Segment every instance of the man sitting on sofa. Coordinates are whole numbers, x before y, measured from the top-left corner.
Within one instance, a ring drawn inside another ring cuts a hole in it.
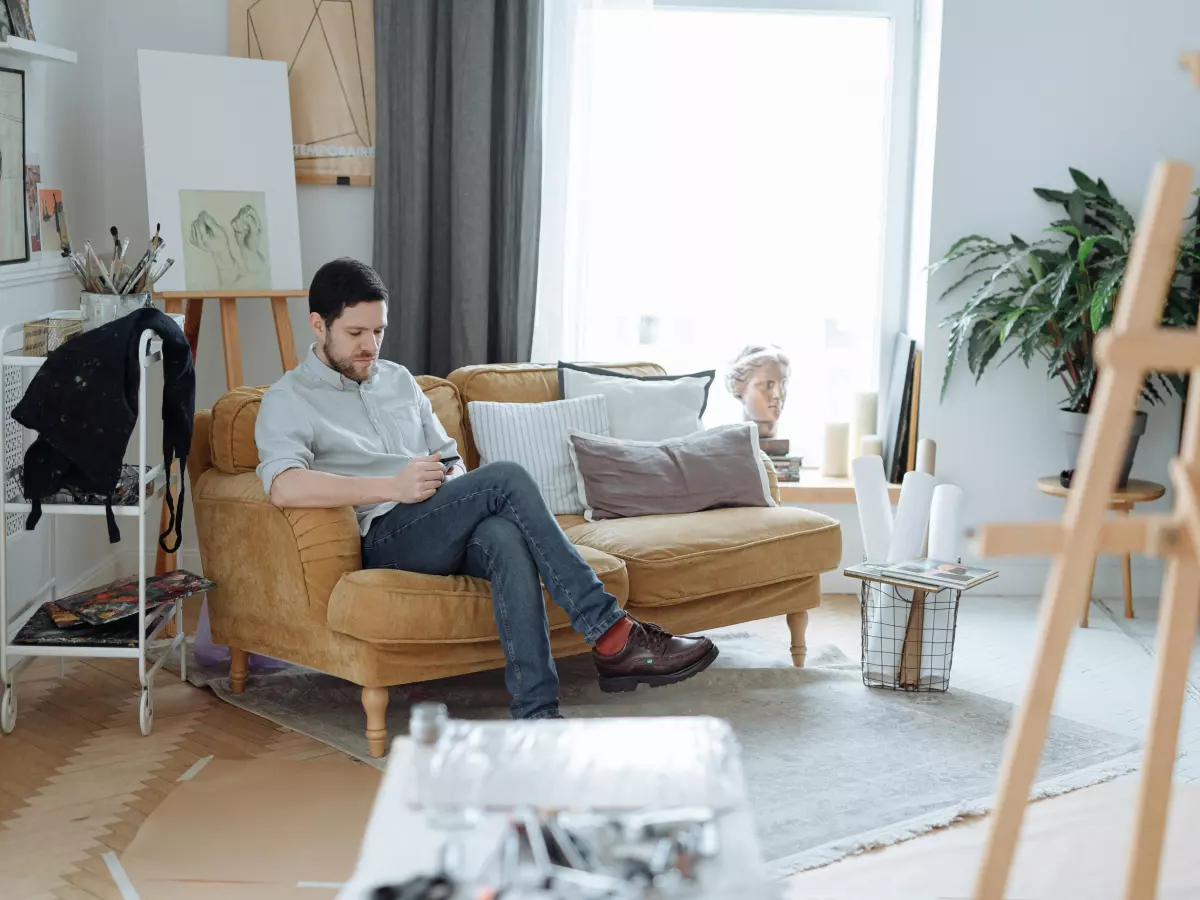
[[[431,404],[406,368],[378,357],[387,320],[387,291],[375,271],[358,260],[338,259],[324,265],[315,275],[309,291],[310,321],[317,338],[304,362],[271,387],[262,398],[255,434],[261,462],[257,470],[273,505],[288,508],[356,507],[365,568],[393,568],[435,575],[466,574],[490,580],[497,628],[506,659],[505,675],[514,718],[559,718],[558,684],[539,575],[553,600],[568,613],[572,627],[588,639],[603,691],[615,692],[677,683],[706,669],[719,653],[709,638],[675,636],[625,614],[560,529],[530,475],[516,462],[495,462],[466,473],[456,446],[432,411]]]

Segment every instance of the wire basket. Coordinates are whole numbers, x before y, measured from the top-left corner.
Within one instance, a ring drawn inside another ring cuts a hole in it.
[[[944,692],[948,689],[953,655],[956,623],[961,591],[949,588],[925,591],[891,583],[864,579],[861,584],[860,599],[862,631],[862,679],[866,686],[913,692]]]
[[[23,354],[27,356],[46,356],[67,340],[83,331],[83,322],[80,317],[47,317],[25,323],[23,329]]]

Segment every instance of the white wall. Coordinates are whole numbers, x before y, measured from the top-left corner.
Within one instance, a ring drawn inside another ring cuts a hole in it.
[[[945,3],[931,222],[931,256],[937,257],[957,238],[970,233],[1035,238],[1057,210],[1032,195],[1033,186],[1069,187],[1068,165],[1103,178],[1137,217],[1155,160],[1173,157],[1200,166],[1200,91],[1178,67],[1178,53],[1200,47],[1200,5],[1184,0],[1131,3],[1121,0],[1013,0],[1003,3]],[[976,387],[964,366],[952,379],[944,404],[938,398],[948,339],[937,323],[953,306],[933,299],[953,275],[939,273],[933,280],[925,322],[925,363],[921,402],[921,434],[938,440],[938,475],[965,487],[967,523],[1057,518],[1062,502],[1038,494],[1035,480],[1064,468],[1055,408],[1063,396],[1040,367],[1027,371],[1017,362],[987,374]],[[1167,462],[1177,445],[1179,406],[1154,408],[1133,474],[1165,483]],[[1045,560],[1003,561],[996,591],[1027,593],[1040,590],[1046,570]],[[1159,570],[1152,562],[1135,560],[1134,595],[1157,595]],[[1100,569],[1101,594],[1117,597],[1121,588],[1114,562],[1106,560]]]
[[[79,51],[80,66],[30,61],[17,55],[0,52],[0,66],[26,69],[26,153],[28,162],[40,164],[44,185],[63,189],[71,234],[80,224],[79,215],[88,202],[87,155],[88,139],[93,123],[83,91],[81,70],[96,60],[85,47],[91,35],[88,15],[80,15],[76,0],[43,0],[35,5],[34,18],[39,40]],[[36,318],[52,310],[78,307],[78,287],[63,267],[48,255],[39,262],[0,267],[0,326]],[[102,520],[61,520],[58,524],[57,578],[61,591],[110,575],[113,555]],[[45,517],[34,532],[20,532],[8,542],[8,587],[10,610],[30,600],[51,575],[48,549],[49,517]]]
[[[102,203],[92,205],[87,234],[104,235],[112,223],[133,235],[147,232],[145,181],[137,65],[138,48],[221,55],[226,54],[227,10],[226,0],[106,0],[100,23],[105,38],[97,52],[100,70],[90,89],[90,97],[103,108],[105,121],[126,123],[122,128],[105,127],[90,173],[103,187]],[[345,255],[371,261],[373,231],[373,192],[371,188],[324,185],[298,185],[301,250],[304,288],[318,267],[329,259]],[[264,301],[244,300],[238,302],[244,378],[247,384],[266,384],[277,380],[282,371],[269,306]],[[197,356],[197,409],[209,408],[226,390],[223,362],[223,346],[216,301],[206,302]],[[311,339],[305,300],[292,300],[291,317],[298,351],[305,354]],[[185,521],[182,564],[194,569],[200,567],[190,503]],[[204,140],[204,122],[197,122],[195,134],[179,134],[179,140]]]
[[[71,235],[78,244],[87,238],[101,243],[113,223],[136,243],[146,237],[147,220],[136,53],[141,48],[224,55],[226,47],[227,0],[110,0],[82,3],[77,0],[38,0],[33,11],[39,39],[78,51],[79,63],[75,66],[39,64],[29,80],[29,155],[40,155],[45,184],[63,187]],[[298,193],[304,286],[321,263],[343,254],[371,260],[373,195],[371,188],[298,185]],[[110,546],[102,520],[66,521],[59,525],[59,586],[72,588],[102,580],[132,566],[134,530],[125,526],[122,544]],[[72,278],[62,276],[29,282],[29,276],[0,268],[0,323],[20,321],[53,309],[78,307],[78,286]],[[273,382],[281,372],[273,325],[265,302],[241,301],[239,311],[245,380],[252,385]],[[13,604],[31,596],[49,576],[45,526],[18,537],[13,544],[10,590]],[[216,305],[210,302],[205,312],[197,363],[197,407],[209,407],[225,390],[221,335]],[[310,338],[304,301],[293,301],[292,320],[299,351],[305,352]],[[181,564],[198,569],[194,523],[189,502]],[[160,426],[156,393],[151,393],[151,447],[159,446]],[[179,134],[179,141],[204,141],[204,122],[196,122],[194,134]],[[0,56],[0,65],[13,66],[16,62]]]

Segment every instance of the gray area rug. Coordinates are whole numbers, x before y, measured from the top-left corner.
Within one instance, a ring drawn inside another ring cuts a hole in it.
[[[729,720],[741,741],[746,782],[765,858],[779,875],[827,864],[850,854],[912,837],[989,808],[1013,707],[1007,703],[953,688],[946,694],[906,694],[863,687],[857,666],[834,647],[814,647],[805,670],[790,666],[785,626],[769,621],[711,633],[723,652],[716,665],[700,677],[670,688],[614,695],[600,693],[587,656],[559,661],[563,710],[568,717],[712,715]],[[252,673],[245,694],[229,694],[226,672],[189,671],[193,683],[210,686],[224,700],[381,767],[385,762],[369,758],[363,732],[365,726],[357,686],[311,670],[295,667],[268,674]],[[1054,719],[1044,753],[1035,796],[1062,793],[1115,777],[1136,768],[1135,741],[1069,720]],[[388,713],[390,734],[406,733],[410,705],[427,699],[446,702],[453,717],[506,719],[508,699],[499,671],[392,688]]]

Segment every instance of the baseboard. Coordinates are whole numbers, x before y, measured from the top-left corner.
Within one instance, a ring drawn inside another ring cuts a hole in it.
[[[176,568],[183,569],[199,575],[203,574],[199,549],[185,547],[176,553]],[[131,550],[121,554],[120,563],[124,572],[136,572],[137,560],[137,550]],[[146,552],[146,571],[152,574],[156,563],[156,549],[152,547]]]

